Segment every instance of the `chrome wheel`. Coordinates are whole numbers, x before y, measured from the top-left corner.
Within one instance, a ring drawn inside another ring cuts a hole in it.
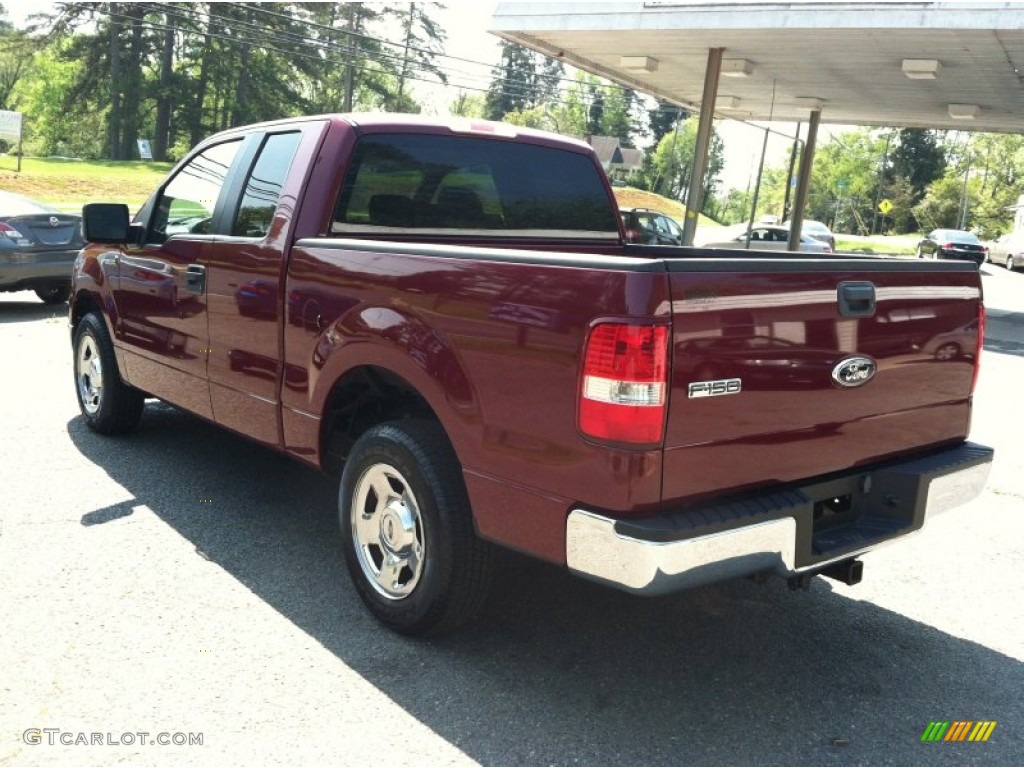
[[[1008,254],[1006,260],[1005,264],[1005,268],[1009,271],[1013,271],[1014,267],[1014,258],[1012,254]]]
[[[98,348],[95,339],[89,334],[84,334],[80,337],[76,359],[76,368],[78,388],[82,406],[89,415],[96,415],[102,405],[103,381],[102,365]]]
[[[937,361],[948,361],[953,360],[959,357],[960,351],[959,345],[952,343],[948,343],[940,346],[936,351],[934,356]]]
[[[354,498],[355,506],[351,519],[352,540],[359,565],[367,580],[377,593],[390,600],[399,600],[406,597],[414,590],[422,575],[425,551],[425,543],[420,507],[405,477],[391,465],[377,463],[367,468],[356,482]]]

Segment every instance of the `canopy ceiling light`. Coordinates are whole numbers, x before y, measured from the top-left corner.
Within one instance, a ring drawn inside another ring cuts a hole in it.
[[[796,97],[794,100],[795,106],[812,111],[819,111],[823,109],[826,100],[816,97]]]
[[[728,77],[749,77],[753,72],[753,64],[749,60],[743,59],[724,59],[721,63],[720,75]]]
[[[939,60],[929,59],[904,59],[902,62],[902,70],[906,77],[912,79],[937,79],[941,66]]]
[[[655,72],[658,68],[658,60],[652,57],[644,56],[620,56],[620,67],[628,71],[641,72]]]
[[[948,104],[948,112],[949,116],[954,119],[971,120],[977,118],[980,113],[980,106],[971,104]]]

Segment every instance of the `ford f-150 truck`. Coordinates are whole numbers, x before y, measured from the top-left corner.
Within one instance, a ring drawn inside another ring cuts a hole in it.
[[[137,425],[147,397],[158,398],[339,477],[341,541],[353,583],[373,615],[399,632],[422,635],[451,628],[473,617],[486,595],[494,543],[520,550],[601,582],[640,594],[658,594],[739,576],[779,574],[797,588],[819,573],[856,584],[864,552],[919,530],[928,518],[980,494],[993,451],[966,441],[984,328],[979,269],[968,263],[628,245],[610,185],[589,146],[572,139],[494,123],[436,121],[391,115],[333,115],[273,122],[223,132],[207,139],[182,160],[132,220],[125,205],[91,204],[83,209],[87,242],[76,263],[70,312],[75,388],[85,423],[102,434],[124,433]],[[929,354],[929,342],[953,332],[963,340],[957,356]]]

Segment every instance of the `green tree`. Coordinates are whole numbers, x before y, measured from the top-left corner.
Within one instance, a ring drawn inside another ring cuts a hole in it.
[[[685,202],[693,162],[699,116],[692,115],[681,125],[680,130],[665,135],[653,152],[650,171],[653,175],[648,188],[661,195]],[[724,166],[724,144],[716,131],[712,131],[707,166],[703,187],[703,197],[706,205],[714,205],[712,201],[719,182],[717,177]]]
[[[621,146],[631,148],[637,146],[639,138],[643,136],[645,132],[644,128],[639,125],[635,109],[639,100],[635,92],[630,89],[624,89],[617,86],[611,86],[606,88],[603,100],[603,110],[600,128],[600,135],[617,137]]]
[[[693,112],[663,100],[659,100],[656,107],[648,112],[651,138],[656,146],[665,135],[674,130],[677,123],[687,119]]]
[[[887,169],[887,180],[901,177],[907,180],[913,190],[915,204],[923,197],[929,185],[944,174],[946,162],[945,154],[937,133],[929,130],[909,128],[900,130],[890,157],[890,164]]]
[[[69,46],[68,40],[51,45],[33,56],[29,75],[20,81],[16,89],[15,97],[26,116],[24,127],[27,152],[32,154],[70,156],[94,159],[104,155],[103,141],[104,131],[103,113],[96,109],[79,110],[68,103],[68,95],[83,76],[82,70],[87,64],[64,55],[60,46]]]
[[[0,110],[15,110],[14,91],[19,81],[26,75],[33,54],[39,44],[23,32],[16,30],[5,18],[7,12],[0,3]]]
[[[482,94],[472,94],[460,90],[455,100],[450,103],[449,110],[452,115],[470,118],[484,118],[486,111],[486,105]]]
[[[723,196],[719,196],[716,201],[716,215],[711,216],[722,224],[732,224],[743,223],[749,220],[750,208],[752,201],[752,194],[745,190],[731,189]]]
[[[397,77],[397,86],[394,102],[394,106],[396,110],[406,107],[404,100],[407,79],[417,72],[429,74],[443,84],[447,84],[448,80],[444,70],[435,63],[437,55],[443,53],[447,32],[430,16],[431,12],[444,10],[445,6],[439,3],[410,2],[399,11],[403,38],[403,47]]]
[[[487,118],[500,121],[507,113],[531,108],[557,99],[560,81],[565,71],[561,63],[511,42],[501,41],[501,59],[492,71],[492,79],[486,96]]]
[[[1024,184],[1024,136],[1003,134],[975,134],[965,137],[953,137],[944,148],[948,161],[944,176],[932,184],[927,193],[913,211],[923,228],[968,228],[986,239],[1008,231],[1012,225],[1013,213],[1009,208],[1014,204]]]

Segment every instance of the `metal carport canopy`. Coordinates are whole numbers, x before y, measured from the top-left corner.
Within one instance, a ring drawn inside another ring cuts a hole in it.
[[[697,109],[711,92],[716,116],[745,120],[808,121],[844,124],[1017,133],[1024,125],[1024,2],[966,2],[962,0],[909,2],[801,2],[654,0],[646,2],[502,2],[497,6],[490,28],[499,36],[653,96]],[[717,49],[724,68],[740,69],[740,76],[713,77],[712,55]]]

